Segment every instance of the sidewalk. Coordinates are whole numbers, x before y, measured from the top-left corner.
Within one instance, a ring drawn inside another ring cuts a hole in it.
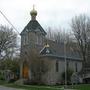
[[[2,86],[0,86],[0,90],[24,90],[26,89],[21,89],[13,88]]]
[[[59,89],[64,90],[77,90],[75,89],[66,89],[63,87]]]

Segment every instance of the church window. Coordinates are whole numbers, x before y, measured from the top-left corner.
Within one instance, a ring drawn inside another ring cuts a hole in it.
[[[56,72],[60,71],[59,70],[59,63],[60,62],[56,61]]]
[[[67,69],[69,69],[69,62],[67,62]]]
[[[77,68],[77,63],[75,63],[75,71],[77,72],[78,71]]]

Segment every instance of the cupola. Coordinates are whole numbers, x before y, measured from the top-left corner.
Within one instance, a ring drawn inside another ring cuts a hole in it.
[[[37,12],[34,7],[34,4],[33,6],[33,11],[32,9],[30,13],[31,17],[31,20],[36,20]]]

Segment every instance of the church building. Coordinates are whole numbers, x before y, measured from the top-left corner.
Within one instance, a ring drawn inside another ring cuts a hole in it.
[[[31,53],[28,51],[32,51],[33,50],[32,49],[36,50],[36,51],[41,58],[42,59],[46,61],[49,61],[49,63],[48,63],[51,68],[49,68],[49,69],[42,77],[43,82],[46,84],[51,85],[51,84],[54,85],[61,82],[62,80],[62,74],[65,70],[65,58],[67,63],[67,67],[73,70],[73,72],[80,72],[82,68],[82,62],[81,58],[78,53],[79,52],[75,52],[71,50],[70,49],[70,48],[66,46],[66,52],[64,52],[65,47],[64,43],[59,44],[54,41],[50,40],[47,40],[46,37],[47,33],[46,32],[36,19],[37,13],[37,11],[33,8],[34,9],[30,12],[31,18],[30,22],[27,24],[21,33],[21,54],[20,71],[20,78],[27,79],[27,80],[31,80],[33,76],[31,70],[30,65],[32,64],[30,64],[33,59],[29,57],[32,55],[32,52]],[[39,60],[38,61],[39,63]]]

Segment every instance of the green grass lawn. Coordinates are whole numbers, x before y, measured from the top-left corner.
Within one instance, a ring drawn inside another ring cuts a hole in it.
[[[21,85],[9,84],[5,84],[7,85],[3,85],[9,87],[24,89],[27,90],[57,90],[57,88],[55,87],[42,86],[29,85],[23,85],[25,86]]]
[[[83,84],[79,85],[75,85],[74,88],[78,90],[90,90],[90,84]]]
[[[8,83],[3,81],[0,81],[0,85],[6,86],[9,87],[18,88],[28,90],[64,90],[62,89],[58,89],[64,86],[61,85],[59,86],[43,86],[29,85],[17,85],[12,83]],[[78,90],[90,90],[90,84],[81,84],[79,85],[75,85],[74,84],[73,89]],[[71,88],[71,86],[67,86],[70,88]]]
[[[8,87],[16,88],[20,89],[31,90],[57,90],[57,88],[61,87],[59,86],[60,87],[52,86],[46,86],[34,85],[17,85],[13,83],[8,83],[4,81],[0,81],[0,85]]]
[[[51,88],[48,88],[48,86],[16,86],[15,87],[19,88],[17,87],[22,88],[28,90],[59,90],[57,89],[61,90],[57,87],[63,87],[61,86],[49,86]],[[90,84],[84,84],[80,85],[75,85],[74,88],[76,90],[90,90]],[[71,86],[70,87],[71,89]]]

